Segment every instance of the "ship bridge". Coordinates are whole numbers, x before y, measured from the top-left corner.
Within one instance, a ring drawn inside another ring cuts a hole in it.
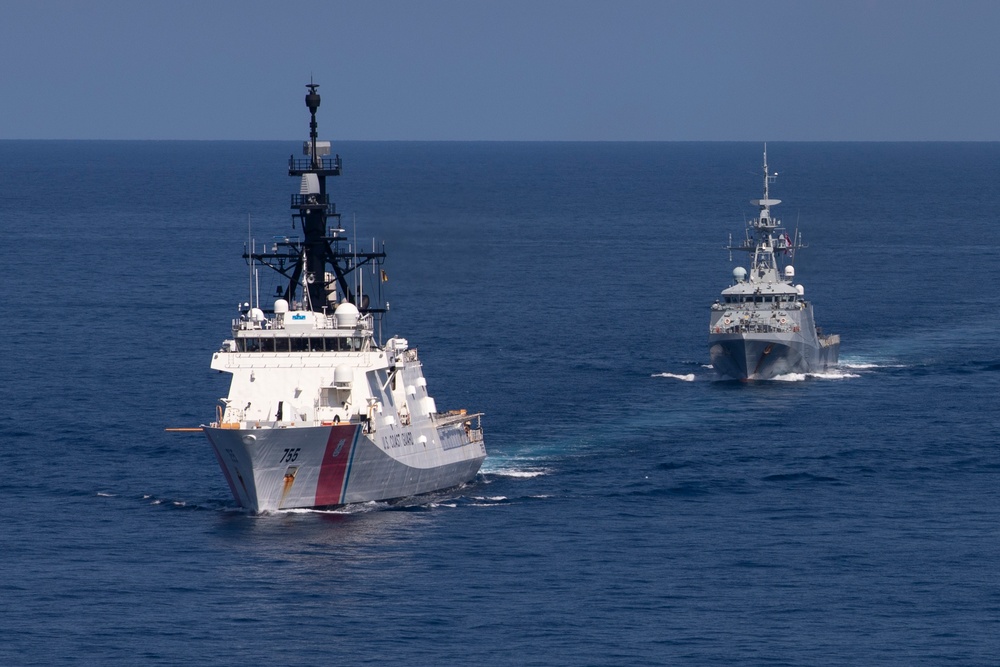
[[[223,352],[350,352],[369,351],[377,348],[373,340],[374,330],[372,313],[361,314],[353,304],[346,302],[339,305],[332,315],[313,311],[299,310],[289,311],[287,302],[281,299],[275,301],[274,316],[268,317],[259,309],[249,309],[240,318],[233,321],[233,340],[224,342]]]

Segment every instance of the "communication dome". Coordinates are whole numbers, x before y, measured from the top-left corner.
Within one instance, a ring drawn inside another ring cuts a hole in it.
[[[251,321],[256,322],[262,322],[266,319],[263,311],[259,308],[253,308],[250,313],[250,317]]]
[[[344,365],[340,365],[335,368],[334,375],[334,385],[340,387],[349,387],[353,380],[353,370],[350,366]]]
[[[734,279],[738,282],[742,282],[746,279],[747,272],[745,268],[741,266],[738,266],[733,269],[733,275]]]
[[[283,314],[288,312],[289,306],[287,300],[283,299],[277,299],[274,303],[274,310],[275,314]]]
[[[804,294],[804,286],[800,284],[796,285],[795,286],[796,291],[799,296],[803,296]]]
[[[356,306],[348,302],[344,302],[337,306],[334,315],[338,328],[352,328],[356,326],[360,317],[360,313]]]
[[[784,270],[785,277],[790,279],[795,277],[795,271],[793,265],[787,265]]]

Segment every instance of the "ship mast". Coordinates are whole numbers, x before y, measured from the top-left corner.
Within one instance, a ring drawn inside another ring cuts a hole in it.
[[[251,262],[266,265],[285,277],[285,287],[276,294],[291,303],[300,300],[303,308],[319,312],[332,311],[338,302],[345,299],[354,303],[362,313],[382,313],[386,310],[369,303],[369,298],[350,286],[347,276],[357,270],[356,279],[360,283],[361,267],[371,264],[374,269],[381,267],[385,257],[384,250],[365,252],[351,246],[340,223],[341,217],[329,195],[326,177],[341,175],[342,162],[339,155],[330,156],[331,146],[329,141],[319,141],[316,115],[321,102],[317,84],[310,83],[304,100],[310,113],[309,138],[303,145],[304,159],[289,158],[288,175],[301,179],[299,193],[291,196],[293,228],[299,223],[304,238],[285,238],[259,253],[251,251],[243,256]],[[375,301],[379,304],[383,271],[373,269],[375,291],[379,293]]]
[[[300,220],[305,237],[302,264],[299,269],[305,282],[304,290],[308,288],[307,303],[315,310],[321,310],[327,301],[323,268],[326,264],[326,246],[325,241],[328,217],[340,221],[334,204],[329,201],[326,182],[327,176],[338,176],[340,172],[339,159],[324,160],[323,156],[330,153],[329,141],[318,146],[318,138],[316,114],[321,102],[317,84],[309,83],[305,102],[310,112],[309,143],[304,146],[304,151],[309,157],[307,164],[290,164],[289,175],[301,177],[300,194],[292,199],[292,209],[298,211],[292,215]]]
[[[772,200],[769,196],[769,185],[776,180],[777,174],[770,174],[767,163],[766,142],[763,153],[763,199],[751,201],[759,207],[758,217],[752,222],[756,232],[753,264],[750,276],[763,277],[764,272],[771,272],[772,280],[777,278],[777,265],[774,248],[776,240],[773,233],[779,223],[770,216],[770,206],[779,204],[780,200]]]
[[[739,244],[733,245],[731,240],[726,249],[745,251],[750,255],[749,278],[750,282],[788,282],[787,277],[782,274],[779,268],[793,257],[796,250],[805,247],[796,231],[795,238],[791,238],[778,220],[772,217],[770,208],[782,202],[777,199],[770,199],[769,185],[775,181],[778,174],[769,172],[765,143],[763,157],[763,199],[750,200],[752,204],[758,207],[758,215],[747,222],[746,236]]]

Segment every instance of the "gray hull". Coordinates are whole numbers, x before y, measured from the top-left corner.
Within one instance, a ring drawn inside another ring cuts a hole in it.
[[[739,380],[766,380],[791,373],[811,373],[824,371],[837,365],[839,353],[839,338],[809,340],[797,335],[739,334],[716,334],[710,336],[710,356],[712,365],[718,374],[727,378]]]
[[[458,486],[474,479],[486,455],[482,441],[469,441],[459,427],[454,434],[424,429],[430,435],[424,443],[415,435],[390,438],[380,446],[375,439],[383,440],[385,436],[364,434],[358,424],[277,429],[242,429],[204,428],[237,503],[241,506],[258,512],[284,509],[328,507],[350,503],[396,499]],[[447,437],[452,442],[446,450],[442,445]],[[464,441],[455,447],[456,436]]]

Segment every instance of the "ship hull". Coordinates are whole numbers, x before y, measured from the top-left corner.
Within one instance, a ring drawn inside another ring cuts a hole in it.
[[[790,335],[740,334],[721,334],[710,336],[710,355],[712,366],[721,377],[738,380],[767,380],[792,373],[810,373],[821,372],[837,365],[839,353],[839,341],[815,339],[811,341],[800,336]]]
[[[255,512],[273,511],[282,509],[331,507],[351,503],[396,499],[458,486],[474,479],[486,455],[482,441],[469,441],[459,426],[446,430],[428,428],[366,435],[359,424],[308,427],[241,429],[203,427],[238,504]]]

